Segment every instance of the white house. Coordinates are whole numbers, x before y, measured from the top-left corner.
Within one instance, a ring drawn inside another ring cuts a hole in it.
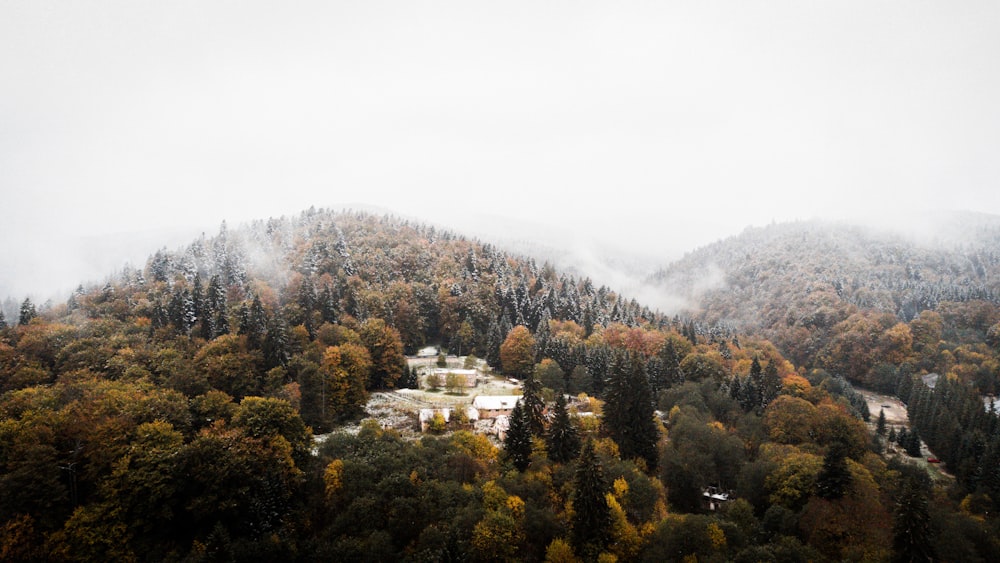
[[[439,381],[444,385],[447,385],[448,377],[449,374],[454,374],[458,376],[458,382],[463,386],[469,388],[476,386],[478,371],[476,370],[459,369],[437,368],[434,371],[434,375],[439,377]]]
[[[479,418],[495,418],[501,415],[509,416],[519,400],[521,399],[521,395],[479,395],[474,398],[472,405],[479,413]]]
[[[431,346],[420,349],[417,353],[417,358],[432,358],[437,356],[439,352],[438,348],[434,346]]]
[[[441,414],[443,417],[446,424],[450,421],[451,408],[443,408],[441,409],[420,409],[418,418],[420,424],[421,432],[425,432],[436,414]]]

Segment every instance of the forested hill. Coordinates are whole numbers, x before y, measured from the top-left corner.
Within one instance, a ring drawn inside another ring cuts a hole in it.
[[[884,352],[885,333],[899,323],[922,324],[929,318],[941,323],[945,338],[964,344],[982,343],[998,319],[997,306],[1000,301],[1000,217],[964,213],[938,220],[919,237],[847,224],[815,221],[780,224],[747,229],[741,234],[699,249],[657,273],[652,280],[666,291],[682,294],[690,306],[686,313],[704,322],[725,324],[742,331],[760,331],[800,366],[833,368],[856,381],[871,382],[866,375],[877,359],[869,357],[856,366],[827,361],[838,337],[860,328],[846,320],[864,321],[869,356]],[[924,313],[939,313],[940,318]]]
[[[777,224],[761,228],[748,228],[743,233],[692,252],[654,275],[654,280],[692,300],[701,318],[716,321],[731,321],[746,327],[773,326],[790,314],[806,322],[809,315],[817,313],[816,303],[893,313],[905,322],[945,301],[1000,300],[1000,217],[961,215],[950,221],[945,235],[919,238],[849,224],[814,221]],[[810,296],[818,292],[829,299]]]
[[[497,248],[433,227],[366,213],[310,210],[296,217],[258,221],[234,232],[223,228],[216,237],[199,239],[180,252],[159,251],[150,259],[145,272],[125,272],[121,280],[125,288],[152,287],[148,302],[140,303],[136,312],[151,318],[155,328],[171,323],[179,330],[211,333],[212,301],[200,295],[205,312],[191,309],[200,305],[194,292],[222,288],[229,304],[257,294],[268,308],[281,311],[289,326],[303,324],[309,331],[326,321],[333,322],[343,312],[362,322],[371,316],[381,318],[400,331],[406,351],[412,352],[428,341],[492,356],[511,327],[523,324],[534,330],[542,319],[572,320],[591,329],[594,324],[660,322],[654,312],[603,287],[597,287],[589,280],[562,276],[549,266],[509,254]]]
[[[310,210],[297,216],[256,222],[153,255],[142,269],[127,268],[104,283],[78,289],[65,303],[40,307],[25,299],[16,319],[0,322],[0,561],[849,561],[924,560],[995,561],[1000,550],[1000,420],[962,380],[984,385],[996,380],[998,350],[983,348],[997,308],[985,301],[944,302],[907,323],[858,309],[829,290],[829,320],[809,336],[822,345],[822,369],[797,369],[770,341],[713,325],[667,318],[606,288],[446,231],[368,213]],[[910,419],[955,476],[957,486],[935,486],[921,466],[884,453],[905,444],[909,457],[921,457],[920,438],[903,426],[867,425],[867,401],[839,375],[862,379],[873,373],[912,395]],[[475,379],[490,382],[467,393],[455,382],[444,394],[430,374],[421,381],[403,352],[439,343],[458,356],[477,355],[494,367]],[[397,400],[411,410],[398,425],[417,431],[417,410],[446,396],[451,419],[438,411],[419,438],[365,417],[378,401]],[[472,395],[499,390],[522,394],[509,415],[478,411],[487,427],[471,422]],[[933,391],[918,376],[932,370],[949,376]]]

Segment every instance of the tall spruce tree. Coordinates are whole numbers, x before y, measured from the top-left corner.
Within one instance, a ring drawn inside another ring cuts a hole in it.
[[[540,381],[535,378],[534,374],[529,374],[523,383],[523,394],[520,402],[524,408],[532,434],[536,436],[542,436],[545,431],[545,424],[544,415],[545,405],[542,396],[542,385]]]
[[[659,439],[659,433],[654,418],[654,407],[653,398],[644,368],[644,363],[640,357],[626,352],[616,352],[612,361],[609,385],[607,389],[603,423],[609,434],[618,445],[623,459],[639,458],[644,461],[648,471],[653,472],[656,468],[658,457],[657,443]]]
[[[509,418],[509,427],[504,442],[505,454],[519,472],[525,471],[529,465],[532,449],[532,435],[528,415],[522,401],[518,401]]]
[[[578,554],[586,560],[595,560],[608,543],[611,524],[610,508],[607,503],[606,496],[608,485],[603,473],[602,465],[596,455],[592,441],[588,441],[584,447],[574,476],[573,511],[571,524],[572,530],[572,542]]]
[[[929,562],[933,560],[932,539],[932,532],[928,510],[928,484],[925,477],[913,475],[907,475],[898,498],[893,523],[893,561],[903,563]]]
[[[823,466],[817,476],[816,485],[816,493],[819,497],[829,500],[833,500],[841,498],[845,495],[851,482],[851,477],[846,460],[846,447],[841,441],[835,441],[829,446],[824,458]]]
[[[546,436],[546,442],[549,460],[559,463],[565,463],[577,457],[580,453],[581,443],[579,433],[571,418],[567,409],[565,395],[560,393],[557,398],[554,409],[552,422]]]
[[[19,325],[28,325],[37,315],[37,311],[35,306],[32,302],[30,298],[25,298],[20,307],[19,320]]]

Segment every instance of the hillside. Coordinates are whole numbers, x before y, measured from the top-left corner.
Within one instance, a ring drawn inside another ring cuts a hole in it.
[[[992,560],[997,553],[1000,424],[963,379],[972,366],[995,374],[995,353],[964,344],[930,350],[888,339],[885,349],[895,352],[892,376],[912,406],[909,418],[957,478],[952,487],[933,486],[924,467],[896,449],[920,452],[921,438],[904,425],[887,428],[869,420],[865,399],[835,370],[798,370],[769,340],[709,323],[666,317],[608,288],[454,233],[386,216],[310,209],[297,216],[260,221],[152,255],[143,269],[127,268],[100,285],[81,287],[64,303],[38,306],[25,299],[15,319],[0,326],[0,560],[33,561],[262,561],[643,560],[648,561],[877,560],[929,550],[944,560]],[[425,344],[440,344],[455,356],[478,355],[494,369],[472,379],[522,396],[509,412],[482,412],[504,436],[488,435],[467,410],[433,411],[424,430],[412,411],[406,436],[370,417],[387,397],[412,397],[405,389],[419,387],[424,396],[461,395],[466,376],[419,382],[413,366],[431,361],[404,357]],[[951,357],[949,376],[935,393],[902,362],[945,363]],[[851,366],[864,346],[829,345],[826,359]],[[838,322],[828,336],[835,345],[855,333]],[[894,528],[893,520],[916,520],[918,527]],[[922,313],[909,326],[934,325]],[[931,528],[948,541],[917,532]]]
[[[657,273],[652,279],[665,291],[679,293],[690,304],[686,313],[701,321],[758,333],[771,340],[800,367],[830,367],[829,350],[836,337],[851,328],[845,322],[854,315],[862,315],[883,332],[900,323],[921,323],[921,313],[934,312],[941,314],[945,339],[964,344],[982,343],[998,320],[997,305],[1000,301],[1000,217],[965,214],[943,218],[916,236],[846,224],[814,221],[771,225],[763,228],[749,228],[739,235],[702,248]],[[870,381],[856,366],[841,370],[857,381]],[[877,334],[870,339],[871,352],[879,351]],[[990,392],[996,389],[994,382],[983,387]]]

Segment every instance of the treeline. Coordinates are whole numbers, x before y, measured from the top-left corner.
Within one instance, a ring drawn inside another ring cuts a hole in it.
[[[1000,392],[1000,351],[997,336],[1000,331],[1000,228],[995,221],[972,220],[954,227],[960,235],[955,241],[942,239],[933,243],[918,243],[904,237],[860,228],[815,222],[782,224],[752,230],[694,252],[655,277],[672,291],[688,290],[700,309],[695,314],[702,322],[727,325],[768,338],[797,366],[805,370],[820,368],[846,377],[854,383],[892,393],[901,378],[929,373],[950,374],[975,386],[984,394]],[[714,268],[719,284],[694,294]]]
[[[271,220],[199,241],[177,253],[161,251],[141,270],[128,270],[105,285],[77,291],[66,304],[37,309],[27,300],[23,321],[0,330],[0,560],[365,560],[448,561],[452,560],[647,561],[882,560],[926,554],[945,560],[995,560],[997,518],[922,481],[910,468],[882,459],[865,423],[865,405],[838,371],[799,370],[768,341],[677,318],[668,319],[614,293],[454,235],[388,218],[310,211],[294,219]],[[414,384],[402,356],[427,342],[441,342],[455,353],[482,356],[506,376],[522,379],[524,394],[502,446],[463,428],[413,441],[365,420],[358,435],[335,431],[320,445],[312,437],[361,416],[369,392]],[[713,511],[704,492],[723,494]]]

